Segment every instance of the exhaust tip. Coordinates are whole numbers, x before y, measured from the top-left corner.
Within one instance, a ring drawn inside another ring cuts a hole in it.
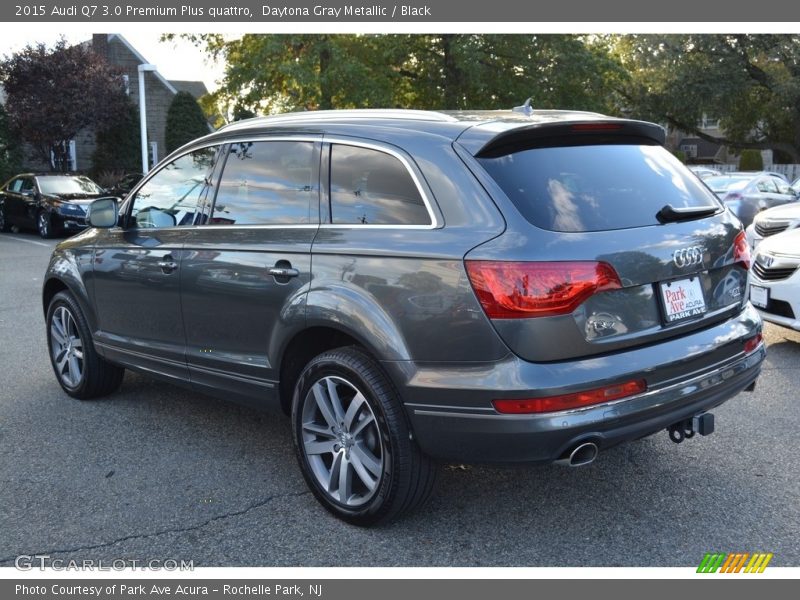
[[[592,442],[587,442],[578,445],[570,454],[567,462],[569,466],[574,467],[586,466],[594,462],[598,454],[598,448],[596,444]]]

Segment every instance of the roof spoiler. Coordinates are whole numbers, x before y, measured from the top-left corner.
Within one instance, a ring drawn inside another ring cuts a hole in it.
[[[642,143],[652,145],[663,145],[667,137],[664,128],[656,124],[642,121],[610,118],[560,122],[535,123],[514,128],[500,133],[487,142],[474,156],[481,158],[492,158],[523,150],[543,147],[632,143]]]

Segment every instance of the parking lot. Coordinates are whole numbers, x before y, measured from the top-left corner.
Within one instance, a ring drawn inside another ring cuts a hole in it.
[[[664,433],[602,453],[593,465],[583,468],[442,465],[438,485],[430,502],[418,512],[386,527],[364,530],[339,522],[320,507],[306,487],[295,462],[288,418],[258,412],[127,373],[121,391],[104,400],[83,402],[69,398],[58,386],[48,362],[40,290],[49,255],[56,242],[24,234],[0,234],[0,564],[11,567],[19,554],[45,554],[62,559],[192,559],[196,566],[696,566],[706,552],[773,552],[772,566],[800,566],[800,483],[797,462],[800,451],[800,334],[767,325],[768,360],[754,393],[743,393],[715,411],[717,432],[674,445]]]

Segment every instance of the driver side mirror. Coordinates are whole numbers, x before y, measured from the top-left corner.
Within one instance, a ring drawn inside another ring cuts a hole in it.
[[[90,204],[87,219],[91,227],[104,228],[111,228],[117,225],[118,217],[118,209],[117,198],[99,198]]]

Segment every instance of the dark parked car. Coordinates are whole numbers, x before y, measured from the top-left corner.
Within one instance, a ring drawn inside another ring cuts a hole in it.
[[[30,173],[16,176],[4,184],[0,189],[0,231],[7,231],[13,226],[36,229],[42,238],[48,238],[67,232],[76,232],[87,227],[86,212],[90,203],[97,198],[107,195],[106,191],[87,177],[80,175],[54,174],[36,174]]]
[[[106,191],[109,195],[121,198],[124,198],[131,190],[142,178],[142,174],[138,173],[127,173],[115,181],[115,184],[109,186]]]
[[[745,227],[751,224],[756,214],[765,209],[797,200],[797,195],[786,180],[774,174],[764,173],[731,173],[722,176],[708,178],[703,181],[742,222]]]
[[[702,183],[663,147],[664,131],[657,125],[584,113],[549,111],[452,114],[410,111],[343,111],[299,114],[237,122],[172,153],[135,187],[120,208],[111,198],[95,201],[88,216],[93,228],[57,245],[44,279],[43,298],[50,355],[58,382],[69,395],[86,400],[110,394],[119,386],[126,368],[262,408],[273,406],[290,414],[299,464],[311,490],[326,508],[352,523],[369,524],[390,519],[421,504],[432,490],[435,460],[590,464],[601,450],[666,429],[674,442],[713,431],[711,410],[754,384],[765,356],[760,318],[745,297],[750,255],[740,224]]]

